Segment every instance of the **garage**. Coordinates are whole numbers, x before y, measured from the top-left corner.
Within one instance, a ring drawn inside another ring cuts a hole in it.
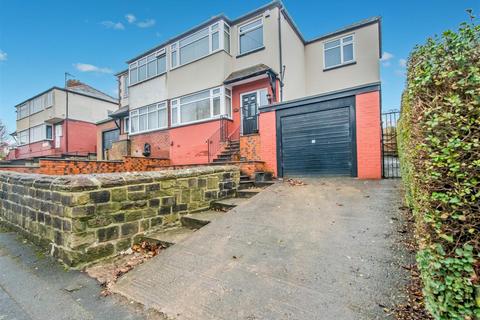
[[[277,137],[279,172],[281,176],[357,176],[355,129],[355,96],[326,101],[315,102],[301,101],[288,107],[277,111]]]

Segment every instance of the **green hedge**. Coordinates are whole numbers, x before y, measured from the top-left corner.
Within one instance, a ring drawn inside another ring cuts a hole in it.
[[[403,180],[406,188],[406,201],[414,211],[419,248],[417,259],[422,278],[426,306],[435,319],[480,319],[480,261],[479,257],[480,237],[480,26],[473,21],[462,24],[457,32],[447,31],[442,36],[430,39],[424,44],[415,48],[408,61],[407,82],[402,99],[402,108],[398,131],[398,141]]]

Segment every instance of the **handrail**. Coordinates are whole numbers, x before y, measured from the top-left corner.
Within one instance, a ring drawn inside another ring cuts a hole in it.
[[[239,133],[240,127],[237,127],[230,135],[228,128],[229,127],[228,118],[221,115],[219,124],[220,126],[206,141],[207,144],[208,162],[213,162],[214,157],[218,154],[222,147],[228,142],[239,139]]]

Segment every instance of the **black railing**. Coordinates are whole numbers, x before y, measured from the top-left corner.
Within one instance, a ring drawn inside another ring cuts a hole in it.
[[[392,112],[382,113],[382,155],[383,177],[386,178],[401,178],[400,164],[398,155],[397,136],[397,123],[399,119],[400,112],[396,111],[390,111]]]
[[[239,140],[239,135],[240,127],[236,128],[232,133],[229,133],[229,122],[228,118],[221,116],[219,123],[219,127],[206,141],[207,145],[208,159],[208,163],[213,162],[213,160],[218,154],[221,151],[222,147],[225,147],[229,141]]]

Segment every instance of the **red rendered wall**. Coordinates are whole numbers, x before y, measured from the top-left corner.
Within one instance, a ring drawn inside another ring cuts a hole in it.
[[[380,92],[376,91],[357,95],[356,98],[356,128],[357,150],[358,179],[381,179],[381,131],[380,114],[381,110],[380,101]]]
[[[65,147],[61,148],[70,154],[75,153],[81,154],[92,153],[96,152],[97,129],[96,124],[87,122],[75,120],[68,120],[68,151]],[[64,124],[63,134],[65,135],[65,126]]]
[[[276,111],[266,112],[260,113],[259,118],[259,130],[261,139],[260,144],[260,152],[261,158],[265,163],[266,170],[274,172],[274,175],[277,176],[277,170],[276,129]]]

